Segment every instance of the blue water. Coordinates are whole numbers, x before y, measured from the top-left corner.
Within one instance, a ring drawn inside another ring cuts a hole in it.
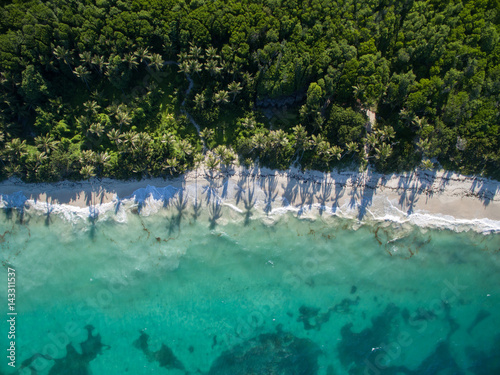
[[[0,298],[3,314],[0,344],[4,353],[8,352],[7,266],[16,269],[16,368],[11,368],[5,355],[0,358],[1,374],[312,374],[500,374],[500,235],[425,229],[394,223],[359,223],[352,220],[323,216],[314,220],[299,218],[290,213],[269,220],[256,215],[236,220],[224,208],[217,215],[222,220],[212,221],[208,207],[199,212],[166,208],[149,217],[128,212],[125,220],[69,221],[63,218],[26,214],[21,218],[17,210],[0,213],[0,240],[2,264]]]

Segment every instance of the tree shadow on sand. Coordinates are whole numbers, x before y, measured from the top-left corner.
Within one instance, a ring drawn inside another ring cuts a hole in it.
[[[365,216],[369,207],[373,204],[373,198],[376,192],[377,187],[380,179],[381,178],[370,173],[364,181],[361,190],[361,199],[360,203],[358,207],[358,220],[362,220]]]
[[[320,206],[319,211],[319,212],[321,216],[326,209],[326,207],[327,203],[330,198],[332,194],[332,181],[329,181],[329,175],[326,175],[322,182],[321,183],[320,187],[319,192],[316,197]]]
[[[255,182],[253,182],[251,187],[249,183],[247,186],[247,194],[243,199],[245,210],[245,215],[244,226],[248,225],[250,221],[250,217],[252,216],[252,211],[255,205],[256,201],[256,199],[254,195],[255,187]]]
[[[209,204],[209,215],[210,229],[214,229],[217,225],[217,220],[221,218],[222,216],[222,205],[220,201],[221,200],[215,199]]]
[[[182,220],[185,216],[185,211],[187,207],[188,203],[188,197],[183,188],[180,188],[174,199],[172,199],[173,203],[172,204],[175,211],[168,220],[169,226],[168,224],[168,229],[169,235],[176,231],[180,234],[180,229]]]
[[[272,175],[267,176],[263,177],[260,183],[265,195],[264,204],[264,211],[267,215],[271,212],[272,208],[272,204],[275,200],[278,194],[277,187],[277,180],[276,176]]]

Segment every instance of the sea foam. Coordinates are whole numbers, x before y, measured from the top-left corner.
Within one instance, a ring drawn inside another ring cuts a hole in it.
[[[500,221],[485,218],[479,219],[460,219],[446,214],[432,214],[423,210],[404,211],[393,201],[383,194],[374,196],[369,199],[361,197],[342,204],[326,205],[312,201],[312,193],[305,194],[299,203],[292,204],[284,195],[278,193],[277,186],[270,186],[271,182],[262,179],[256,182],[250,187],[244,188],[229,178],[215,183],[206,181],[187,184],[182,187],[176,187],[171,185],[159,186],[147,185],[146,187],[137,189],[130,195],[121,197],[117,195],[111,202],[83,207],[67,204],[52,203],[30,199],[22,191],[0,195],[0,206],[4,208],[30,214],[46,216],[56,216],[74,223],[90,222],[92,223],[109,220],[125,223],[129,215],[149,216],[157,214],[161,211],[175,208],[179,210],[203,207],[203,211],[209,211],[209,215],[217,215],[217,219],[223,218],[230,210],[233,219],[238,219],[233,215],[246,215],[254,220],[259,218],[268,223],[273,222],[278,216],[290,213],[299,217],[313,219],[322,216],[334,216],[355,221],[361,224],[372,222],[390,222],[415,225],[426,228],[449,229],[457,232],[471,230],[485,234],[500,232]],[[344,176],[344,185],[350,184],[348,177]],[[216,224],[223,224],[227,220],[222,220]],[[316,183],[321,185],[321,179]]]

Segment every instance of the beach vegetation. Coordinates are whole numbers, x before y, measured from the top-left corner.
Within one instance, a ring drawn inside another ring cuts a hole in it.
[[[64,2],[57,0],[2,1],[0,13],[0,178],[18,177],[27,181],[53,181],[94,177],[135,178],[176,175],[196,166],[196,160],[209,159],[212,167],[253,164],[282,169],[292,166],[326,171],[335,168],[372,168],[381,172],[401,172],[417,168],[434,169],[439,168],[500,179],[500,5],[499,1],[459,0],[440,2],[431,0],[367,2],[309,0],[301,1],[234,0],[218,1],[136,0],[132,2],[83,0]]]

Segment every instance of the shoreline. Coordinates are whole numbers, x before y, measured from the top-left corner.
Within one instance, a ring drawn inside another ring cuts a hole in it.
[[[167,206],[174,197],[180,194],[181,199],[192,206],[197,203],[210,209],[210,205],[226,206],[240,213],[258,210],[267,216],[281,213],[285,210],[312,217],[325,214],[341,216],[364,221],[370,220],[408,222],[425,227],[449,227],[461,230],[473,229],[484,232],[500,232],[500,182],[478,177],[470,177],[444,171],[435,172],[423,171],[385,175],[367,171],[362,173],[350,171],[326,173],[293,169],[281,171],[264,168],[250,168],[236,167],[223,172],[212,172],[203,167],[174,178],[168,179],[159,178],[127,181],[107,179],[89,181],[27,184],[13,178],[0,183],[0,206],[7,208],[33,208],[37,211],[77,213],[81,217],[112,211],[116,214],[120,205],[147,215]],[[155,209],[141,212],[142,207],[155,207]]]

